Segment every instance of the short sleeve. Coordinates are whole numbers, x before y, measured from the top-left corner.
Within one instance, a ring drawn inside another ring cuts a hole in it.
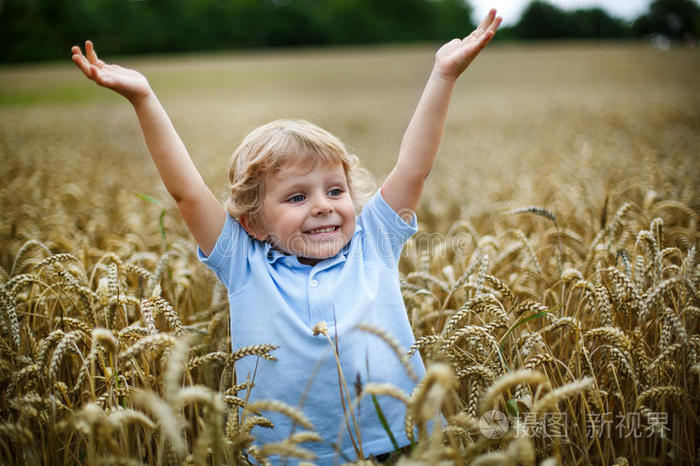
[[[248,262],[247,258],[252,247],[252,240],[239,223],[238,221],[227,215],[224,226],[211,253],[207,257],[199,247],[197,251],[198,257],[202,263],[212,270],[226,287],[231,291],[231,278],[244,276],[244,272],[247,267]]]
[[[364,232],[365,240],[375,244],[376,252],[384,259],[392,259],[394,263],[398,261],[403,245],[417,230],[417,218],[414,212],[408,224],[386,203],[379,190],[372,199],[365,204],[358,221]]]

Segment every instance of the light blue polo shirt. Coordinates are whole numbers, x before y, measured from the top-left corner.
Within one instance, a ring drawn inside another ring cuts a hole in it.
[[[229,216],[213,250],[208,258],[199,250],[200,260],[213,270],[227,288],[230,306],[230,321],[233,350],[253,344],[270,344],[281,345],[273,354],[278,361],[269,361],[255,357],[246,357],[235,363],[238,384],[255,376],[250,401],[266,399],[282,401],[303,411],[325,441],[301,444],[317,454],[317,464],[333,464],[337,454],[332,445],[340,439],[342,452],[347,458],[339,457],[339,462],[357,459],[347,432],[340,395],[336,362],[326,336],[313,336],[312,329],[319,321],[325,321],[334,340],[337,335],[341,365],[353,402],[356,398],[355,382],[391,383],[410,395],[415,386],[396,356],[383,341],[374,335],[353,329],[359,323],[367,323],[385,330],[394,336],[405,351],[415,341],[401,295],[398,272],[398,261],[403,244],[417,230],[415,214],[410,224],[404,222],[377,192],[360,213],[352,240],[335,256],[319,262],[313,266],[301,264],[295,256],[286,255],[249,236],[236,220]],[[358,419],[364,455],[387,453],[393,450],[392,443],[379,421],[371,397],[361,400]],[[293,420],[274,412],[263,412],[275,424],[274,430],[255,426],[256,445],[284,440],[292,433]],[[405,406],[395,399],[382,396],[377,399],[400,446],[408,445],[403,426]],[[425,370],[418,353],[409,361],[421,379]],[[301,432],[303,428],[297,425],[293,432]]]

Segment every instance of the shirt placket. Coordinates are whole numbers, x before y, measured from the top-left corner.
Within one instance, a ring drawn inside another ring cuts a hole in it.
[[[313,326],[321,320],[324,320],[321,318],[322,292],[320,285],[320,278],[317,272],[312,271],[309,275],[307,281],[307,288],[309,307],[309,320],[308,325]]]
[[[331,291],[335,288],[329,281],[333,279],[336,275],[333,271],[337,264],[344,261],[344,257],[337,256],[333,260],[318,264],[310,271],[307,283],[307,287],[309,308],[309,325],[313,326],[320,321],[325,321],[330,329],[335,324],[334,307],[334,298]]]

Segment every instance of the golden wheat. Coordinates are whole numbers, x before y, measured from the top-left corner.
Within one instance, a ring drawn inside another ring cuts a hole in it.
[[[475,85],[459,89],[440,157],[418,212],[420,233],[407,241],[399,267],[402,292],[417,342],[409,348],[398,348],[389,329],[360,328],[382,339],[401,362],[418,352],[428,367],[428,375],[411,396],[390,385],[366,384],[358,396],[345,391],[350,411],[367,395],[396,397],[406,403],[405,431],[417,444],[397,460],[403,465],[530,464],[697,463],[700,378],[698,219],[698,98],[693,86],[697,65],[692,51],[676,50],[661,55],[637,46],[574,47],[543,45],[526,54],[518,47],[489,50],[471,77]],[[269,402],[247,403],[255,381],[235,379],[235,362],[248,355],[275,361],[277,341],[231,351],[228,293],[199,263],[186,229],[171,204],[146,203],[133,193],[166,198],[145,155],[129,109],[89,98],[70,106],[38,104],[10,107],[0,101],[0,173],[0,226],[0,461],[4,464],[250,464],[271,464],[273,455],[313,462],[301,443],[320,439],[298,408]],[[396,52],[309,53],[294,61],[270,54],[265,61],[296,90],[281,95],[263,78],[261,91],[237,98],[245,117],[234,116],[226,100],[203,88],[195,101],[154,72],[172,115],[208,181],[217,187],[231,148],[253,124],[278,117],[280,111],[301,112],[349,140],[372,171],[385,175],[393,162],[393,141],[400,140],[400,121],[410,109],[405,77],[417,74],[430,54],[420,47]],[[254,428],[274,428],[264,411],[282,412],[307,430],[275,444],[257,445]],[[383,64],[372,78],[383,91],[380,95],[356,86],[367,79],[353,74],[365,59]],[[500,411],[509,426],[502,438],[486,438],[481,415]],[[48,66],[40,71],[42,86],[54,80],[67,88],[76,85],[74,73],[55,72]],[[6,76],[27,76],[25,89],[37,75],[29,68],[0,70],[3,91],[20,85]],[[301,84],[283,66],[317,70]],[[546,437],[539,425],[554,413],[563,417]],[[558,67],[563,52],[580,60],[567,62],[578,75]],[[329,59],[344,72],[324,81],[311,81],[333,72]],[[629,87],[611,84],[629,81],[621,69],[637,70]],[[251,67],[231,81],[257,73],[248,58],[237,56]],[[670,70],[662,80],[647,72],[651,69]],[[167,73],[187,72],[173,60]],[[551,77],[548,94],[535,90]],[[223,73],[240,73],[228,62]],[[327,87],[338,79],[344,91]],[[192,117],[219,114],[221,119]]]

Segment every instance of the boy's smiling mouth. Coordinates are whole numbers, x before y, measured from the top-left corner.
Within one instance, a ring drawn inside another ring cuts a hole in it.
[[[325,227],[321,227],[314,229],[305,231],[304,233],[306,234],[315,235],[326,233],[332,233],[338,230],[340,226],[323,226]]]

